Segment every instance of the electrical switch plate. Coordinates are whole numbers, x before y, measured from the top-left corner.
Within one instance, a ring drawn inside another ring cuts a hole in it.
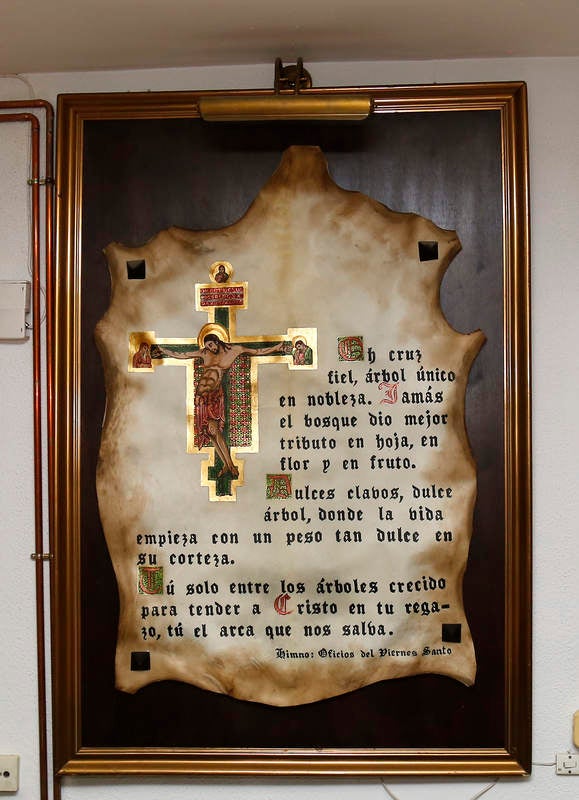
[[[30,307],[30,282],[0,281],[0,339],[5,341],[24,340],[28,338],[25,317]]]
[[[556,775],[579,775],[579,754],[567,752],[556,754]]]
[[[0,755],[0,792],[16,792],[19,787],[19,755]]]

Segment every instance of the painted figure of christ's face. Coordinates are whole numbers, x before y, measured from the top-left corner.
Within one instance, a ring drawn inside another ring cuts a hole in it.
[[[208,340],[210,341],[205,341],[205,348],[209,350],[211,352],[215,354],[219,351],[219,347],[218,343],[212,340]]]

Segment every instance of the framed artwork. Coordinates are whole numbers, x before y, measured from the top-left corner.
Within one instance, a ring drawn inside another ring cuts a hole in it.
[[[52,610],[55,773],[355,775],[527,774],[530,770],[530,439],[529,276],[526,90],[523,83],[304,90],[327,101],[344,96],[369,97],[372,111],[365,120],[206,122],[199,113],[203,99],[226,94],[197,92],[64,95],[59,98],[57,258],[51,385],[51,523],[54,558]]]

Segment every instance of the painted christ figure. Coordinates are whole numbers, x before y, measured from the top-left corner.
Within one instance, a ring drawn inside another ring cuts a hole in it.
[[[138,351],[133,355],[132,364],[133,368],[151,368],[152,365],[150,351],[150,344],[147,342],[141,342]]]
[[[229,279],[229,274],[226,269],[224,264],[222,263],[218,265],[218,269],[214,276],[214,280],[218,283],[222,284],[227,282]]]
[[[308,346],[305,339],[300,338],[296,340],[292,355],[294,365],[301,366],[313,364],[313,353],[312,348]]]
[[[284,343],[280,342],[268,347],[250,348],[237,344],[231,344],[222,340],[216,334],[210,333],[203,338],[203,348],[177,352],[157,344],[155,349],[166,357],[181,359],[200,359],[203,363],[203,371],[196,386],[194,422],[199,449],[212,443],[224,464],[218,476],[229,474],[234,478],[239,477],[239,472],[232,459],[229,446],[223,435],[225,423],[225,400],[223,388],[223,377],[239,355],[257,356],[284,352]]]

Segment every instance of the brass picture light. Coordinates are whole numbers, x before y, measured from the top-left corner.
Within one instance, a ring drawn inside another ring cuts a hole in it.
[[[364,120],[372,111],[372,98],[368,95],[311,93],[312,82],[310,74],[303,68],[303,60],[299,58],[297,63],[284,67],[279,57],[275,63],[274,93],[237,94],[233,95],[221,94],[201,97],[199,101],[199,110],[202,118],[207,121],[250,121],[297,120]]]

